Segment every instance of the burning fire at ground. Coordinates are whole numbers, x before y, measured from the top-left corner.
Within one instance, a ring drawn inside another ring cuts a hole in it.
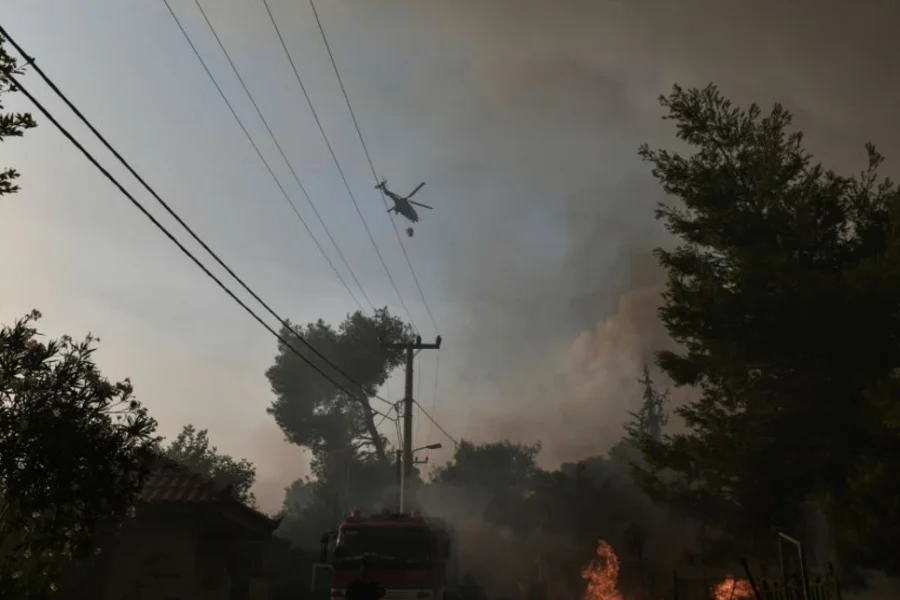
[[[603,540],[598,540],[594,558],[581,570],[581,577],[586,582],[586,587],[582,595],[582,600],[625,600],[618,587],[619,583],[620,564],[619,559],[609,544]],[[754,596],[750,582],[746,579],[740,579],[729,576],[713,586],[710,600],[753,600]]]
[[[712,590],[712,600],[752,600],[754,597],[751,585],[747,579],[738,579],[731,577],[726,577],[723,581],[719,582]]]
[[[581,570],[581,575],[586,583],[586,588],[582,596],[582,600],[623,600],[623,595],[618,591],[619,560],[610,545],[602,540],[598,540],[595,557]]]

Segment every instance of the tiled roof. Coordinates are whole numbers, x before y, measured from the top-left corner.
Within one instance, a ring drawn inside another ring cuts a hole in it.
[[[145,504],[196,504],[217,505],[230,512],[244,515],[244,520],[248,519],[257,526],[271,533],[278,525],[281,519],[273,519],[247,506],[233,496],[228,488],[219,487],[209,478],[193,471],[177,462],[164,457],[158,457],[155,462],[140,494],[139,502]]]
[[[217,489],[211,480],[204,476],[191,471],[178,463],[165,459],[159,459],[154,465],[148,478],[141,492],[140,501],[146,503],[211,503],[225,501],[230,499],[227,491]]]

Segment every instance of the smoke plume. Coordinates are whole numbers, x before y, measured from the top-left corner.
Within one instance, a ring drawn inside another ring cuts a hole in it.
[[[544,443],[546,464],[602,453],[619,439],[626,411],[635,409],[641,398],[636,380],[643,360],[671,343],[656,319],[663,279],[651,255],[652,248],[673,243],[652,218],[656,203],[665,199],[636,152],[639,143],[678,148],[671,123],[664,122],[655,98],[676,83],[693,86],[714,82],[737,103],[759,102],[764,108],[779,100],[795,113],[797,126],[807,133],[808,147],[830,166],[851,173],[864,166],[863,143],[872,138],[891,159],[900,151],[896,138],[877,139],[882,132],[896,130],[900,120],[889,99],[900,96],[900,84],[890,59],[898,45],[884,23],[899,7],[882,2],[838,3],[715,2],[703,0],[675,4],[652,0],[637,2],[497,1],[430,4],[422,11],[453,35],[472,64],[471,77],[482,104],[470,127],[447,128],[444,153],[459,152],[448,161],[447,183],[453,181],[451,219],[465,219],[465,229],[443,238],[440,258],[449,298],[459,309],[458,324],[448,348],[459,374],[456,386],[443,397],[441,416],[466,436],[480,441],[499,437]]]

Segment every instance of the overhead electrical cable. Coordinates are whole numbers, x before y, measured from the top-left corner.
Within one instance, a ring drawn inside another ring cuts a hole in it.
[[[378,429],[383,423],[386,419],[388,415],[382,415],[382,419],[377,423],[375,424],[375,428]],[[396,411],[397,411],[397,403],[393,403],[393,405],[389,411],[387,412]],[[392,419],[396,422],[397,419]]]
[[[276,184],[297,218],[301,223],[332,270],[349,293],[361,311],[365,310],[308,225],[259,148],[208,66],[168,0],[162,0],[194,54],[225,103],[242,131]],[[304,197],[336,249],[338,254],[369,307],[374,311],[374,306],[351,268],[300,179],[250,93],[226,52],[226,56],[262,121],[302,192]],[[205,13],[202,14],[209,25]]]
[[[357,119],[342,79],[323,26],[313,0],[308,0],[313,12],[336,76],[362,146],[376,184],[380,181],[377,173]],[[434,329],[437,334],[439,330],[433,314],[424,294],[423,290],[394,220],[388,215],[398,241],[424,306]],[[382,190],[381,195],[385,208],[390,208],[387,199]]]
[[[304,84],[291,54],[269,5],[268,0],[263,0],[263,3],[286,57],[289,62],[296,80],[300,87],[316,123],[357,213],[380,262],[414,329],[418,332],[410,311],[384,259],[365,218],[362,213],[356,198],[327,135]],[[199,0],[195,0],[195,2],[199,5]]]
[[[163,225],[104,167],[97,160],[19,81],[14,75],[9,74],[4,76],[34,104],[39,111],[124,195],[172,242],[227,294],[278,340],[320,375],[339,389],[352,398],[363,401],[340,383],[336,381],[294,347],[289,341],[269,325],[251,308],[235,294],[192,253]],[[373,413],[384,416],[381,412],[373,408]]]
[[[459,442],[444,429],[422,406],[418,401],[414,401],[419,407],[423,415],[446,437],[456,446],[459,446]]]
[[[362,391],[369,398],[368,391],[307,341],[289,322],[280,316],[222,260],[178,214],[108,141],[36,63],[34,59],[0,26],[0,36],[7,39],[39,76],[79,119],[163,208],[244,290],[289,331],[307,348],[333,370]],[[54,125],[77,149],[99,170],[158,228],[209,277],[243,308],[289,349],[316,371],[350,397],[360,401],[359,397],[347,390],[298,351],[241,300],[192,253],[136,199],[97,160],[93,155],[82,146],[66,128],[62,126],[44,106],[24,88],[15,76],[10,74],[8,78]],[[392,406],[396,404],[374,394],[373,397]],[[371,409],[380,415],[384,414]]]

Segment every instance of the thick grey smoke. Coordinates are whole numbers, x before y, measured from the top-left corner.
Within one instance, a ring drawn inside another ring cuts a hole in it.
[[[641,394],[636,382],[642,361],[671,343],[656,317],[663,280],[650,251],[671,242],[653,218],[654,205],[665,198],[635,154],[639,143],[676,147],[672,124],[663,122],[656,98],[677,83],[687,86],[715,82],[738,104],[783,102],[795,114],[813,152],[838,170],[853,171],[864,166],[863,143],[873,139],[896,165],[900,147],[894,134],[900,123],[895,107],[900,91],[892,22],[900,19],[900,4],[885,2],[722,2],[718,0],[611,2],[576,0],[462,0],[406,5],[405,21],[416,21],[419,42],[429,30],[436,45],[446,44],[453,71],[417,72],[416,105],[403,101],[403,117],[433,141],[433,162],[419,155],[405,158],[428,179],[429,198],[440,207],[418,231],[427,233],[454,327],[447,329],[440,420],[453,432],[478,440],[505,438],[527,442],[542,440],[546,466],[602,453],[620,438],[626,411],[635,408]],[[534,565],[522,548],[543,547],[577,555],[561,541],[516,545],[477,516],[478,500],[445,492],[441,497],[426,499],[426,508],[457,521],[469,556],[508,557],[508,569],[494,569],[494,586],[507,587]],[[661,514],[652,526],[677,538],[679,528]]]
[[[577,581],[578,561],[586,559],[586,549],[568,535],[550,531],[534,530],[523,535],[517,534],[489,522],[482,516],[491,499],[490,494],[447,484],[422,489],[418,497],[420,505],[427,514],[443,518],[454,525],[460,561],[460,574],[464,577],[470,574],[488,593],[488,597],[516,597],[521,585],[536,581],[540,567],[544,570],[543,576],[556,585],[564,587],[553,591],[562,592],[561,597],[577,597],[582,586],[572,583],[573,576]],[[547,564],[561,557],[567,559],[568,574],[564,581],[547,573]]]
[[[634,152],[641,142],[677,148],[671,124],[663,122],[656,98],[673,84],[700,85],[715,81],[735,102],[768,105],[779,100],[793,111],[811,149],[829,165],[852,173],[864,165],[863,143],[871,139],[892,159],[900,153],[895,133],[900,122],[894,103],[900,96],[900,73],[893,58],[899,45],[886,24],[900,15],[900,6],[886,2],[712,2],[495,1],[428,4],[422,10],[455,36],[471,61],[472,78],[483,104],[471,127],[447,131],[447,147],[462,153],[451,163],[454,210],[467,214],[466,229],[446,238],[442,256],[447,295],[459,306],[463,334],[448,351],[458,361],[460,385],[444,403],[465,407],[465,414],[440,413],[466,435],[482,440],[498,436],[544,443],[546,461],[571,460],[604,451],[619,438],[624,413],[639,401],[636,379],[642,359],[670,343],[655,317],[663,278],[650,255],[652,247],[671,242],[652,217],[662,193]]]
[[[395,178],[428,180],[427,202],[438,207],[417,230],[413,258],[429,298],[441,297],[439,315],[445,339],[437,416],[457,437],[542,440],[548,465],[603,452],[619,438],[625,409],[633,408],[640,394],[635,382],[643,358],[669,343],[654,314],[663,279],[651,256],[652,247],[670,242],[651,214],[662,193],[635,155],[639,143],[674,146],[674,129],[662,120],[656,98],[673,84],[700,85],[713,81],[738,103],[781,101],[795,113],[812,150],[834,168],[853,171],[863,166],[863,142],[875,140],[895,166],[900,149],[895,133],[900,127],[896,24],[900,19],[900,4],[888,0],[762,1],[570,0],[431,0],[417,3],[322,4],[320,8],[379,170]],[[339,98],[320,48],[311,42],[304,72],[317,73],[314,100]],[[278,12],[307,40],[318,34],[310,15],[286,3]],[[240,35],[256,35],[270,43],[266,28],[247,29],[241,19]],[[341,155],[351,157],[355,133],[348,127]],[[347,115],[334,113],[333,123],[344,123]]]

